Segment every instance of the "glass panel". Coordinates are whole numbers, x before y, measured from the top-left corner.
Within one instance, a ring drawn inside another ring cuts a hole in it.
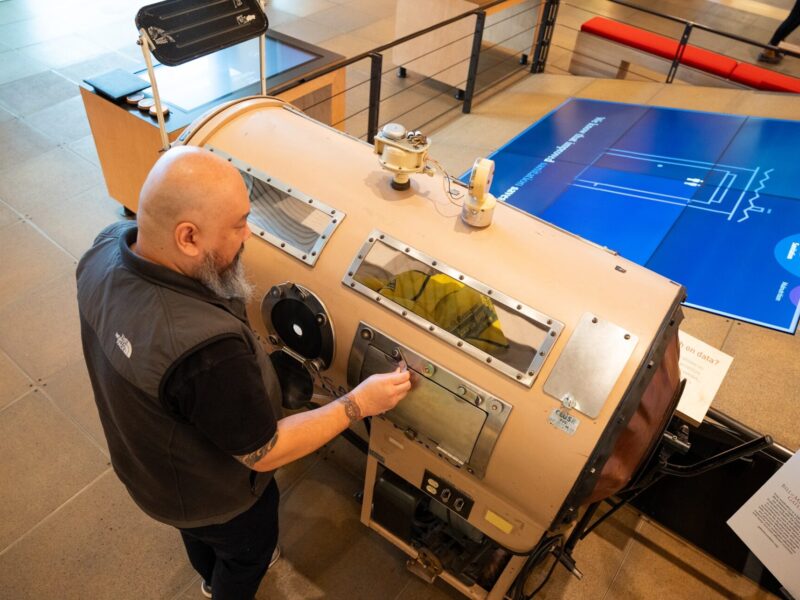
[[[523,373],[529,369],[548,334],[549,327],[528,318],[429,265],[378,240],[370,250],[354,274],[353,279],[467,343]]]
[[[187,113],[204,105],[220,99],[249,85],[259,81],[260,71],[258,40],[253,39],[175,67],[155,66],[157,82],[162,101]],[[266,66],[268,79],[309,62],[320,57],[302,49],[272,38],[267,38],[266,47],[267,51]],[[137,75],[149,83],[148,71],[144,70]],[[153,95],[151,89],[147,88],[143,92],[148,95]]]
[[[260,179],[242,171],[250,196],[251,206],[250,223],[303,252],[310,252],[333,220],[330,214],[296,198]]]

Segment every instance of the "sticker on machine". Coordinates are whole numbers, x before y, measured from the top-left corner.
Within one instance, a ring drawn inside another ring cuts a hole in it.
[[[550,424],[572,436],[579,426],[580,420],[576,417],[566,412],[560,408],[555,408],[549,415],[548,420]]]

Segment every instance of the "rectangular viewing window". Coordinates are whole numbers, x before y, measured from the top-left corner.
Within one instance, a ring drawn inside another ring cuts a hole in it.
[[[216,149],[208,148],[227,159],[240,170],[250,197],[251,211],[248,221],[254,234],[262,238],[284,251],[310,265],[314,265],[328,240],[344,217],[344,213],[302,193]]]
[[[531,308],[379,232],[373,232],[369,242],[363,247],[345,279],[346,284],[386,306],[432,333],[526,385],[531,384],[562,328],[562,324]]]

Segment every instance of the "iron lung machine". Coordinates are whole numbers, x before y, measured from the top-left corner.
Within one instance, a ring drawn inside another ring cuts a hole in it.
[[[361,520],[410,556],[408,567],[430,581],[438,576],[472,598],[503,598],[529,554],[545,536],[569,528],[584,505],[612,495],[628,483],[658,442],[680,396],[677,334],[684,288],[615,254],[499,202],[489,227],[467,226],[437,177],[414,176],[409,189],[394,189],[370,145],[322,125],[277,99],[259,97],[239,100],[216,109],[188,127],[178,142],[212,149],[240,169],[250,189],[252,235],[244,254],[245,265],[258,288],[258,300],[249,307],[253,324],[269,348],[282,379],[287,407],[298,408],[314,393],[338,397],[370,375],[406,366],[412,374],[413,390],[393,411],[371,420]]]

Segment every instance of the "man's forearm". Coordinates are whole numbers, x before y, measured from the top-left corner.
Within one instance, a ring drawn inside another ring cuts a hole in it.
[[[316,409],[291,415],[278,421],[277,433],[271,448],[267,445],[250,454],[236,457],[244,464],[257,471],[271,471],[305,456],[315,451],[335,437],[361,416],[357,404],[347,395],[335,401]]]

